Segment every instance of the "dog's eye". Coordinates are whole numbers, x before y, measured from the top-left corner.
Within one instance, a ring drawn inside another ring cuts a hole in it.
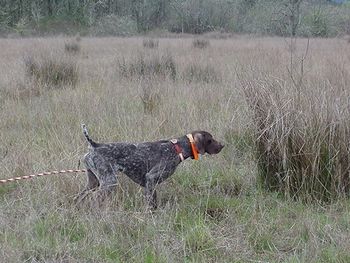
[[[212,140],[210,138],[208,141],[208,144],[211,144],[212,142]]]

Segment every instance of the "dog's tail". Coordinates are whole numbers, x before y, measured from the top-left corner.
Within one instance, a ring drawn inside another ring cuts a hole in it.
[[[94,147],[98,146],[98,143],[95,142],[90,138],[85,124],[82,124],[82,127],[83,133],[86,139],[91,146]]]

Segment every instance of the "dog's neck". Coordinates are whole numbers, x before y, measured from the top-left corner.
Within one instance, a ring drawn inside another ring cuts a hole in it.
[[[185,136],[183,136],[177,139],[178,143],[179,146],[181,147],[184,158],[186,161],[186,159],[191,157],[192,159],[194,158],[191,146],[189,139]]]

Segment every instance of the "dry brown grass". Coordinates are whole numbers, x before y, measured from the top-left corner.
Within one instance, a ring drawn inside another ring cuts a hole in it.
[[[34,81],[35,85],[43,86],[51,88],[53,87],[60,88],[67,86],[75,86],[79,78],[76,60],[65,56],[57,52],[48,52],[50,53],[44,51],[40,54],[32,55],[34,54],[29,54],[24,57],[24,63],[26,74],[30,81]]]
[[[144,113],[147,114],[152,114],[156,113],[159,109],[161,102],[161,98],[160,91],[155,88],[153,83],[147,83],[142,86],[142,93],[140,96],[143,105]]]
[[[115,196],[99,208],[92,199],[78,209],[72,201],[73,197],[85,185],[85,175],[66,175],[35,179],[0,187],[0,259],[5,262],[179,262],[185,261],[202,262],[260,261],[265,262],[349,262],[350,218],[349,200],[339,198],[330,205],[314,203],[306,205],[260,189],[256,183],[257,174],[272,165],[266,176],[279,180],[278,187],[293,196],[314,182],[309,189],[316,190],[302,195],[312,198],[317,191],[324,194],[318,175],[325,176],[324,185],[331,176],[330,191],[342,186],[341,176],[347,168],[348,105],[349,63],[350,46],[344,41],[336,39],[312,39],[308,56],[305,62],[303,86],[296,88],[290,78],[290,52],[284,39],[239,37],[225,40],[211,40],[210,48],[202,49],[192,48],[192,39],[161,39],[158,49],[139,50],[142,45],[142,38],[86,38],[81,44],[85,56],[75,56],[79,78],[74,89],[47,89],[36,96],[21,100],[12,92],[28,85],[21,55],[33,53],[37,50],[63,50],[65,39],[0,39],[1,74],[0,79],[0,179],[54,169],[74,168],[88,148],[79,129],[82,121],[89,126],[93,138],[99,141],[147,141],[178,136],[195,129],[208,130],[225,143],[224,151],[216,156],[202,157],[200,162],[188,161],[181,165],[173,176],[158,188],[160,207],[156,213],[150,214],[144,210],[142,190],[123,176],[119,176],[120,185]],[[117,72],[118,62],[124,59],[126,68],[139,67],[137,55],[140,51],[146,61],[168,53],[176,67],[176,79],[162,74],[131,74],[121,77]],[[185,82],[180,76],[191,65],[211,65],[220,76],[220,82],[196,80]],[[294,77],[298,79],[298,59],[304,51],[306,40],[298,40],[295,49]],[[256,160],[256,144],[261,145],[260,152]],[[160,97],[160,103],[155,103],[151,96]],[[298,166],[306,170],[297,174]],[[155,105],[150,111],[145,104]]]
[[[196,63],[192,63],[192,64],[187,65],[184,71],[182,76],[184,80],[191,82],[205,82],[210,83],[208,82],[213,82],[217,83],[221,81],[221,78],[220,73],[215,70],[214,66],[213,66],[209,64],[204,65]]]
[[[80,38],[81,37],[77,37],[76,40],[71,40],[65,43],[64,49],[65,47],[65,52],[69,53],[70,54],[77,54],[81,51]]]
[[[127,60],[123,57],[118,64],[118,69],[121,76],[129,78],[135,78],[133,77],[142,78],[148,78],[161,77],[165,78],[168,77],[175,80],[177,74],[176,65],[174,60],[171,54],[167,53],[162,54],[156,53],[141,53],[141,51],[138,55],[131,58]]]
[[[348,84],[350,80],[348,58],[343,59],[339,57],[315,57],[315,53],[311,54],[313,58],[306,58],[307,65],[303,65],[302,59],[303,55],[291,53],[295,60],[294,64],[286,65],[289,69],[284,76],[278,77],[273,72],[262,72],[254,66],[244,73],[238,73],[246,94],[247,102],[253,110],[253,118],[256,122],[257,156],[259,163],[261,179],[265,187],[271,190],[278,190],[294,198],[310,201],[314,200],[331,201],[349,194],[350,186],[349,174],[350,162],[350,146],[348,142],[350,127],[347,121],[350,117]],[[314,71],[320,69],[316,66],[324,63],[330,66],[320,72]],[[324,58],[324,62],[316,60]],[[303,72],[297,68],[302,67]]]
[[[192,43],[192,44],[194,48],[198,48],[202,49],[206,48],[210,46],[210,44],[209,40],[205,39],[194,39]]]
[[[148,39],[144,39],[142,43],[143,43],[143,47],[148,48],[155,49],[153,48],[158,48],[159,44],[159,40],[155,39],[150,39],[150,38]]]

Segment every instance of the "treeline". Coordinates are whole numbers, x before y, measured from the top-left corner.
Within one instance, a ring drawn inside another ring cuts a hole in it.
[[[350,5],[349,1],[344,0],[342,4],[337,4],[333,1],[319,0],[0,0],[0,34],[15,33],[21,35],[39,35],[63,33],[70,34],[112,35],[131,35],[156,30],[166,30],[171,32],[199,34],[211,31],[220,31],[236,33],[248,33],[286,36],[291,35],[328,37],[343,34],[350,34]]]

